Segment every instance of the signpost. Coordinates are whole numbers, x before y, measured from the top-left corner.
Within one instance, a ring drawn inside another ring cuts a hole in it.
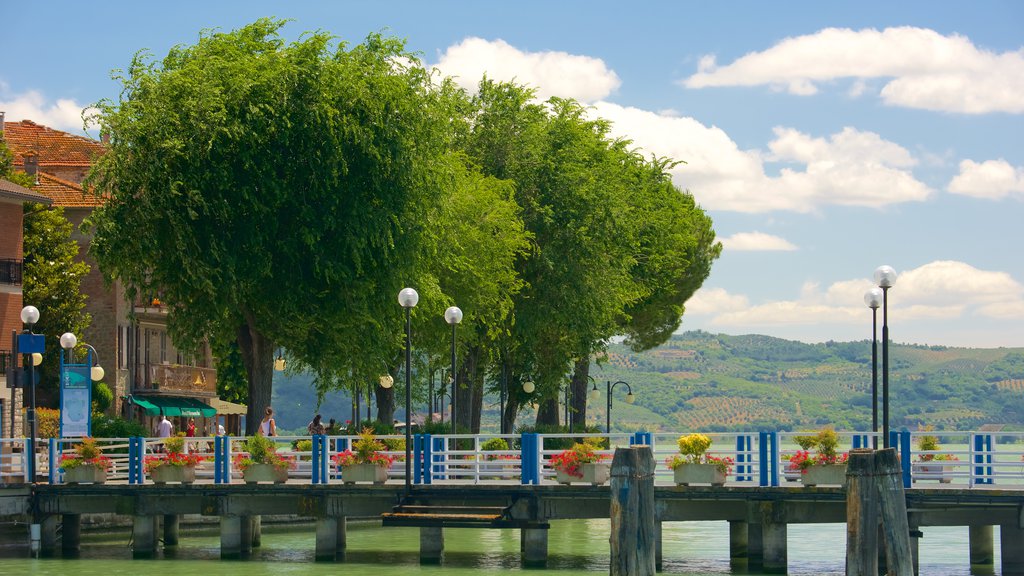
[[[65,363],[62,355],[60,368],[61,400],[60,437],[85,437],[91,435],[91,392],[92,384],[91,375],[92,359],[91,352],[86,355],[86,364]]]

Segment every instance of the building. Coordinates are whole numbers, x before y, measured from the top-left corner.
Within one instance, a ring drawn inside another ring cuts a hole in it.
[[[62,207],[75,230],[73,237],[81,247],[79,255],[91,268],[80,289],[87,295],[86,311],[92,315],[92,324],[81,339],[93,346],[107,374],[107,383],[115,397],[114,413],[138,419],[149,429],[154,429],[161,410],[174,420],[176,430],[184,430],[187,418],[195,416],[199,435],[216,428],[212,417],[217,413],[209,404],[216,399],[216,368],[208,345],[196,355],[190,355],[176,349],[167,332],[167,310],[155,294],[136,302],[127,302],[122,287],[116,282],[110,287],[106,286],[96,262],[87,253],[90,239],[80,233],[79,225],[103,202],[102,198],[85,190],[82,184],[94,161],[105,152],[104,143],[37,124],[29,120],[5,123],[0,112],[3,137],[14,156],[15,169],[36,176],[36,191],[51,199],[53,205]],[[221,405],[222,412],[232,409]]]

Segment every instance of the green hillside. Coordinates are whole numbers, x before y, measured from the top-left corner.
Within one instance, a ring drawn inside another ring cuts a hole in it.
[[[734,336],[697,331],[678,334],[660,347],[638,354],[619,344],[611,345],[607,357],[594,362],[590,374],[598,381],[601,398],[588,407],[588,422],[605,426],[604,381],[628,381],[637,399],[634,405],[624,403],[625,389],[616,388],[612,422],[613,430],[695,430],[708,431],[797,430],[832,425],[839,429],[871,429],[871,350],[869,341],[808,344],[760,335]],[[1024,348],[976,349],[896,344],[890,346],[891,425],[894,429],[929,424],[939,429],[976,429],[984,425],[1000,426],[1007,430],[1024,430]],[[316,399],[309,376],[275,379],[274,404],[280,425],[286,429],[304,427],[315,410]],[[329,393],[320,412],[343,421],[350,418],[348,395]],[[497,398],[486,398],[483,429],[493,431],[497,426]],[[533,413],[523,412],[519,424],[533,424]]]

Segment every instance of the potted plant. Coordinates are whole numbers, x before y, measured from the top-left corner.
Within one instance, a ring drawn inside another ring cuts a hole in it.
[[[110,458],[102,454],[102,450],[96,443],[94,438],[87,437],[82,439],[81,443],[75,446],[72,454],[62,454],[60,466],[64,473],[64,482],[70,484],[81,484],[88,483],[101,484],[105,482],[108,470],[113,466]]]
[[[941,448],[937,436],[926,433],[934,430],[933,426],[929,425],[919,429],[925,433],[917,438],[917,448],[920,453],[917,461],[912,463],[913,481],[922,480],[937,480],[941,483],[950,483],[952,479],[950,473],[954,465],[953,462],[958,461],[956,456],[949,454],[937,453]]]
[[[283,483],[288,479],[288,470],[296,468],[296,461],[294,456],[287,456],[277,453],[277,445],[271,438],[263,435],[258,434],[246,438],[243,444],[243,452],[236,455],[234,459],[236,468],[240,470],[246,483],[257,483],[262,482]]]
[[[691,484],[709,484],[713,486],[723,486],[733,463],[732,458],[711,456],[707,452],[712,444],[712,440],[704,434],[694,433],[678,437],[679,454],[670,457],[666,461],[667,466],[673,470],[675,483],[679,485],[687,486]]]
[[[376,484],[384,483],[387,479],[388,469],[396,458],[385,453],[386,446],[382,441],[375,439],[372,428],[363,428],[358,439],[352,442],[352,448],[346,450],[335,455],[332,459],[341,472],[342,483],[370,482]]]
[[[800,470],[802,481],[805,486],[831,485],[845,486],[848,453],[837,454],[838,437],[835,431],[829,427],[812,436],[803,436],[795,438],[802,449],[790,457],[789,467]],[[811,453],[812,448],[816,453]]]
[[[519,457],[513,454],[494,454],[491,452],[505,452],[510,449],[508,443],[503,438],[491,438],[481,444],[480,449],[484,452],[483,457],[484,463],[480,465],[480,472],[491,476],[496,479],[501,479],[508,465],[519,461]]]
[[[165,439],[164,444],[167,453],[148,456],[144,458],[144,470],[155,484],[175,483],[190,484],[194,482],[196,467],[206,459],[198,454],[184,452],[185,442],[183,436],[179,435]]]
[[[549,460],[549,465],[556,470],[556,482],[563,484],[570,484],[577,481],[598,485],[602,484],[608,481],[610,474],[610,467],[609,456],[597,452],[597,446],[589,440],[583,443],[575,443],[572,448],[554,455]]]

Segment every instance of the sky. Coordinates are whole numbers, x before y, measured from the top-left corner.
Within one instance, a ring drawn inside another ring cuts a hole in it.
[[[887,298],[889,332],[894,342],[971,347],[1024,347],[1024,109],[1024,1],[711,2],[582,1],[204,2],[57,1],[8,7],[0,44],[0,107],[10,120],[24,119],[81,134],[81,110],[95,101],[120,97],[111,71],[127,67],[134,53],[144,49],[159,59],[174,45],[194,43],[203,29],[233,30],[264,16],[292,19],[282,33],[291,40],[310,30],[324,30],[352,44],[377,31],[404,39],[426,62],[472,91],[481,75],[533,85],[541,96],[573,97],[613,123],[613,135],[628,139],[645,154],[682,160],[671,175],[711,216],[724,249],[701,290],[688,302],[681,329],[739,334],[756,333],[809,342],[871,339],[873,314],[863,301],[878,266],[891,265],[899,275]]]

